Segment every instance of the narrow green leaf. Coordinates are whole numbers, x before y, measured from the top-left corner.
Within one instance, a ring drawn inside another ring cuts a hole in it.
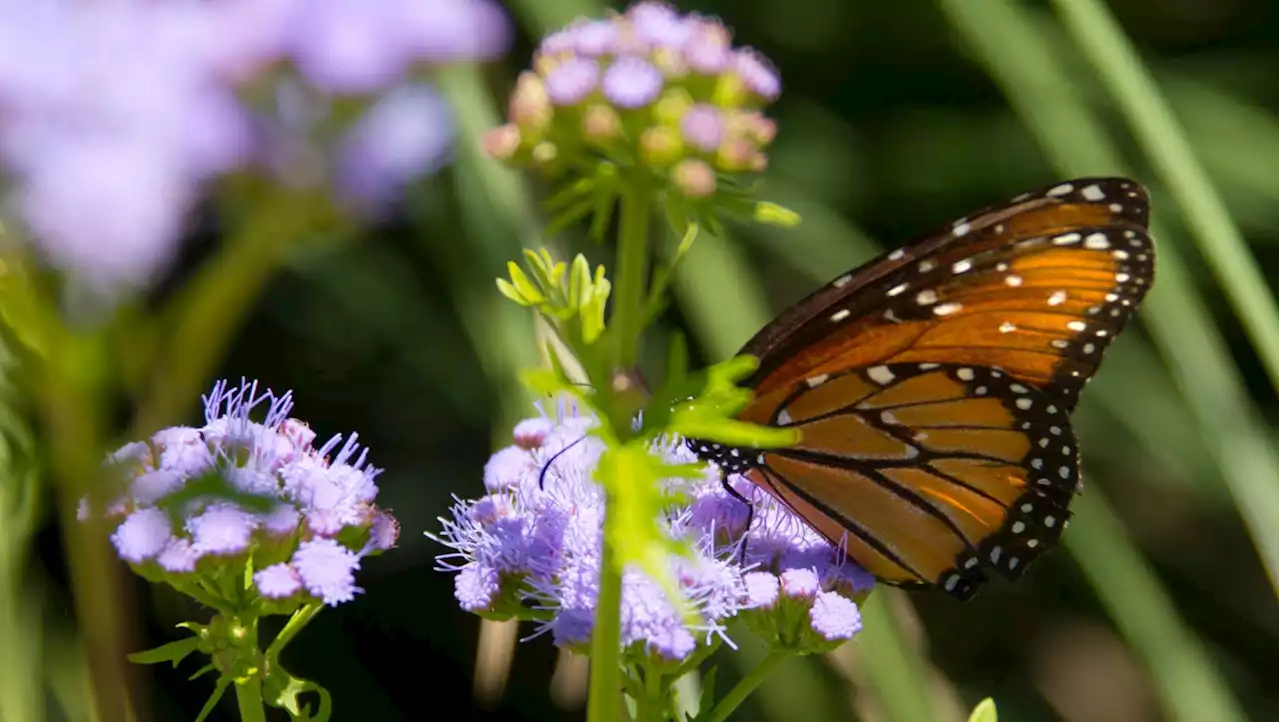
[[[175,668],[187,656],[198,649],[199,641],[197,636],[168,643],[149,650],[128,654],[126,658],[132,662],[142,664],[155,664],[163,662],[172,662]]]
[[[969,717],[968,722],[998,722],[996,706],[992,698],[988,697],[976,705]]]
[[[226,690],[231,681],[227,678],[223,678],[218,680],[214,690],[198,715],[195,722],[204,722],[214,709]]]

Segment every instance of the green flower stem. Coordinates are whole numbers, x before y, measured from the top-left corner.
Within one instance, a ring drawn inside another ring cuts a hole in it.
[[[143,438],[180,417],[186,407],[193,403],[219,363],[239,324],[270,279],[307,231],[315,228],[328,205],[324,199],[302,194],[287,194],[256,199],[252,214],[222,246],[216,256],[202,268],[173,305],[160,330],[167,343],[160,353],[150,387],[145,394],[131,438]]]
[[[238,681],[235,685],[237,704],[242,722],[266,722],[266,714],[262,692],[262,684],[260,676],[254,674],[243,681]]]
[[[594,628],[592,633],[591,662],[587,722],[617,722],[621,711],[620,702],[622,685],[621,662],[621,625],[620,612],[622,592],[622,578],[612,541],[618,514],[611,508],[615,505],[610,502],[606,508],[599,585]]]
[[[637,722],[662,722],[665,718],[663,699],[664,695],[663,674],[652,666],[644,670],[644,685],[642,695],[637,701]]]
[[[282,650],[323,608],[323,603],[312,603],[296,611],[268,647],[265,653],[265,657],[269,664],[274,664]]]
[[[707,722],[724,722],[736,709],[774,670],[782,661],[792,656],[790,652],[782,650],[773,650],[753,669],[726,695],[720,700],[712,710]]]
[[[651,213],[652,193],[642,179],[624,183],[620,203],[619,217],[620,231],[616,276],[617,282],[613,298],[614,308],[609,327],[615,338],[616,346],[615,368],[628,369],[634,365],[639,351],[644,315],[646,273],[649,253],[648,242]]]

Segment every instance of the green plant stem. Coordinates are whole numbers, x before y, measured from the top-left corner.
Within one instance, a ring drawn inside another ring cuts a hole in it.
[[[663,676],[660,671],[650,668],[644,671],[644,685],[641,698],[637,700],[637,718],[639,722],[661,722],[664,718],[663,691]]]
[[[620,703],[622,686],[621,663],[621,618],[622,578],[613,546],[611,533],[616,525],[617,514],[611,503],[606,506],[599,584],[594,628],[592,634],[591,659],[587,717],[588,722],[617,722],[621,711]]]
[[[617,281],[613,297],[614,308],[609,326],[617,345],[615,368],[628,369],[634,365],[639,351],[644,313],[646,275],[649,253],[649,229],[651,214],[652,193],[642,179],[623,184],[619,216],[620,232],[616,275]]]
[[[1170,106],[1141,61],[1139,55],[1105,3],[1094,0],[1054,0],[1057,12],[1084,57],[1092,64],[1105,87],[1133,130],[1134,137],[1178,204],[1188,226],[1269,373],[1271,384],[1280,388],[1280,333],[1278,329],[1276,300],[1223,201],[1191,147]]]
[[[708,722],[723,722],[773,671],[782,661],[792,656],[789,652],[774,650],[769,653],[761,662],[739,681],[737,685],[716,704],[708,718]]]
[[[254,675],[244,681],[235,683],[237,704],[240,715],[241,722],[266,722],[266,714],[262,692],[262,684],[260,676]]]
[[[202,268],[173,305],[164,330],[167,342],[156,365],[151,385],[143,400],[131,438],[144,438],[177,418],[198,399],[198,393],[219,363],[239,324],[270,279],[305,232],[316,225],[317,211],[326,201],[309,195],[288,194],[281,196],[269,196],[255,200],[252,214],[220,249],[217,255]]]
[[[322,603],[312,603],[294,612],[290,619],[264,652],[268,663],[273,663],[277,660],[280,653],[287,644],[324,608]]]

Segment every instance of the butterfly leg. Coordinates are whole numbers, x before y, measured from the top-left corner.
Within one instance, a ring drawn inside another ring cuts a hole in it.
[[[585,439],[586,435],[584,435],[560,449],[552,456],[542,468],[539,474],[538,486],[540,490],[544,490],[545,477],[548,471],[561,455]]]
[[[754,519],[754,504],[736,490],[728,480],[728,473],[722,468],[720,471],[720,480],[723,487],[728,494],[747,506],[748,510],[748,514],[742,538],[740,539],[739,560],[740,563],[745,563],[746,545],[746,535],[749,530]]]

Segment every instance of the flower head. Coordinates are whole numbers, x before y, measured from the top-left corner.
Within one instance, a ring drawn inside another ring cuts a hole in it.
[[[147,441],[130,443],[108,457],[108,463],[128,477],[126,492],[108,508],[123,510],[112,540],[122,558],[148,574],[186,575],[252,566],[258,593],[272,600],[295,599],[299,603],[313,598],[332,605],[351,600],[359,590],[354,579],[360,558],[394,548],[400,530],[395,518],[375,505],[379,470],[367,464],[367,450],[358,445],[356,435],[334,437],[318,449],[312,445],[316,435],[303,423],[291,417],[292,395],[260,392],[255,381],[234,386],[220,381],[205,398],[205,424],[201,427],[172,427],[158,432]]]
[[[716,192],[715,173],[760,172],[768,163],[764,152],[773,139],[772,124],[758,112],[781,95],[780,77],[767,60],[753,49],[733,47],[731,32],[720,21],[694,14],[682,15],[666,4],[647,0],[632,5],[624,14],[604,20],[580,21],[547,36],[536,50],[532,70],[521,77],[512,95],[509,124],[487,138],[486,146],[494,157],[516,164],[548,168],[603,163],[624,166],[644,165],[656,171],[655,178],[690,199],[710,199]],[[670,177],[664,170],[688,161],[681,173]]]
[[[623,574],[622,643],[625,653],[637,658],[678,661],[715,639],[725,639],[725,622],[744,614],[777,645],[823,646],[857,631],[846,611],[858,609],[849,597],[866,589],[858,585],[867,575],[770,497],[740,477],[731,477],[735,490],[754,504],[756,521],[746,529],[747,508],[723,488],[718,470],[709,467],[704,479],[668,481],[687,501],[672,504],[663,516],[663,527],[672,539],[686,541],[693,556],[671,556],[670,570],[677,596],[638,568],[628,567]],[[453,550],[437,559],[441,569],[455,573],[455,595],[463,609],[493,615],[520,615],[529,607],[545,611],[540,630],[550,632],[557,645],[581,648],[590,642],[599,587],[605,495],[591,477],[604,447],[590,432],[596,421],[561,409],[555,416],[527,420],[516,426],[516,444],[495,453],[484,471],[486,495],[457,503],[439,535],[427,534]],[[654,443],[652,451],[671,463],[693,463],[697,460],[682,442]],[[772,619],[811,619],[801,645]]]

